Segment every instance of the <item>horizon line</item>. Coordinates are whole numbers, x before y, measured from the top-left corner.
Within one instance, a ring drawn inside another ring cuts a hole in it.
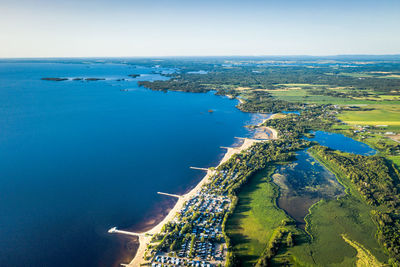
[[[102,58],[111,59],[115,59],[119,58],[120,59],[125,58],[129,59],[136,58],[143,58],[141,59],[150,58],[213,58],[236,57],[252,57],[256,58],[267,57],[302,57],[319,58],[324,57],[363,56],[387,57],[392,56],[399,56],[400,58],[400,53],[390,53],[386,54],[322,54],[318,55],[302,54],[273,54],[267,55],[269,54],[259,55],[245,55],[247,54],[239,55],[180,55],[158,56],[154,55],[153,57],[148,55],[144,56],[48,56],[16,57],[1,57],[0,55],[0,60],[7,59],[80,59],[84,58],[89,59],[98,59]]]

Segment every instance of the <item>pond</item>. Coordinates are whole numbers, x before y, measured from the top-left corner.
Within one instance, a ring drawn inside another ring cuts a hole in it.
[[[366,144],[355,140],[349,137],[344,136],[343,134],[326,132],[324,131],[316,131],[311,133],[313,133],[315,137],[311,138],[303,138],[310,141],[316,141],[320,144],[328,147],[335,150],[339,150],[344,152],[362,155],[367,156],[376,154],[376,150],[375,150]]]
[[[330,172],[321,164],[317,161],[305,150],[298,152],[296,156],[297,160],[287,165],[280,165],[273,176],[273,180],[280,188],[280,195],[278,199],[278,206],[283,209],[293,218],[297,221],[300,227],[304,228],[305,224],[304,218],[308,213],[310,206],[322,199],[332,199],[344,193],[344,189],[336,179],[335,175]]]
[[[297,152],[296,161],[286,165],[279,166],[273,176],[273,180],[280,188],[280,195],[278,199],[278,206],[287,212],[290,216],[296,220],[302,229],[305,225],[304,217],[308,214],[308,209],[315,203],[322,199],[331,199],[344,194],[344,190],[337,180],[334,174],[333,174],[317,161],[305,150]],[[376,154],[376,151],[367,145],[338,133],[332,133],[321,131],[316,131],[313,138],[305,138],[306,140],[315,141],[322,145],[345,152],[368,156]]]

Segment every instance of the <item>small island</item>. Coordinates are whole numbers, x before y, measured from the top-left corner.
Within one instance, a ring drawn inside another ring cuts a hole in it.
[[[105,80],[105,78],[85,78],[75,77],[77,78],[72,78],[73,81],[94,81]],[[51,77],[44,77],[46,78],[41,78],[41,80],[52,81],[63,81],[70,80],[69,78],[65,78]]]
[[[85,81],[94,81],[105,80],[105,78],[85,78]]]
[[[67,78],[58,78],[44,77],[46,78],[41,78],[41,80],[50,81],[58,81],[56,82],[60,81],[64,81],[69,79]]]

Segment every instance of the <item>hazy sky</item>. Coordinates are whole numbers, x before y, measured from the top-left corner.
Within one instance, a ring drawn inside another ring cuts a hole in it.
[[[0,57],[133,56],[217,55],[294,55],[373,54],[400,54],[400,0],[261,0],[204,0],[200,1],[184,0],[151,0],[145,1],[125,0],[0,0]]]

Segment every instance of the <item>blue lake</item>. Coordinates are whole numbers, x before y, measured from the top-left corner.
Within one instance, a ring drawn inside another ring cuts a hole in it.
[[[152,225],[173,206],[175,200],[157,195],[157,191],[183,193],[197,183],[205,173],[190,170],[188,166],[214,166],[219,160],[224,152],[219,146],[229,146],[235,142],[235,136],[246,136],[252,134],[243,126],[258,118],[235,109],[237,101],[207,93],[199,94],[172,92],[158,92],[138,87],[136,81],[141,80],[167,79],[154,72],[168,72],[168,70],[122,64],[81,64],[77,60],[69,62],[0,62],[0,266],[112,266],[132,258],[132,245],[129,240],[122,240],[105,232],[112,226],[139,230]],[[61,82],[41,81],[42,77],[87,77],[107,78],[103,81],[65,81]],[[142,74],[136,78],[129,78],[128,74]],[[116,81],[123,78],[127,81]]]
[[[323,130],[314,132],[315,137],[311,138],[305,138],[306,140],[313,141],[317,141],[321,145],[326,146],[332,149],[355,154],[363,155],[367,156],[376,154],[376,151],[366,144],[345,136],[343,134],[324,132]]]

